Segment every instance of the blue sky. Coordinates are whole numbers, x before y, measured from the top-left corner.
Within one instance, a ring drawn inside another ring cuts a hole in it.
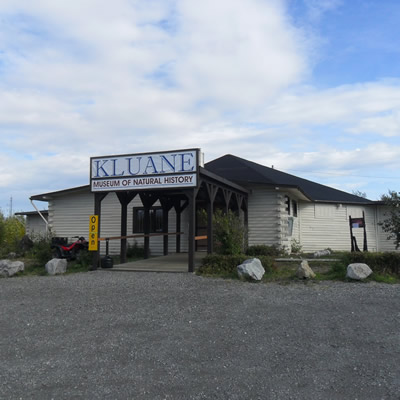
[[[30,195],[88,184],[90,156],[201,147],[207,161],[229,153],[349,192],[360,190],[374,200],[389,190],[400,190],[400,53],[399,38],[400,2],[393,0],[205,0],[149,0],[144,2],[128,0],[103,1],[1,0],[0,5],[0,209],[8,215],[12,196],[14,211],[31,210]]]

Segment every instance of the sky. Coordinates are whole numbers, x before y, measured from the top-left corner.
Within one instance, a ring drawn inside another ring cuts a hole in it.
[[[226,154],[231,154],[348,192],[362,191],[373,201],[390,190],[400,191],[400,2],[396,0],[109,0],[0,0],[0,210],[7,216],[10,212],[34,210],[28,198],[33,195],[89,184],[89,160],[91,156],[148,152],[201,147],[206,162]],[[37,202],[39,208],[47,208],[47,203]]]

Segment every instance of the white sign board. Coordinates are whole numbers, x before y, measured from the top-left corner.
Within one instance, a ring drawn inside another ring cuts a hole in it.
[[[198,183],[197,175],[199,168],[199,149],[191,149],[166,152],[96,157],[91,157],[91,192],[102,191],[132,190],[147,189],[157,189],[185,187],[196,187]]]

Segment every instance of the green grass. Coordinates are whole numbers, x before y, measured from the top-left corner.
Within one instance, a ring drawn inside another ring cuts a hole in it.
[[[346,277],[347,265],[341,261],[325,262],[318,263],[318,261],[308,263],[316,275],[314,279],[306,280],[312,282],[329,281],[358,282],[347,278]],[[272,267],[267,268],[262,280],[263,283],[273,282],[281,284],[289,284],[296,281],[301,281],[297,278],[296,273],[299,263],[299,261],[274,261]],[[218,277],[226,279],[239,279],[235,268],[233,268],[228,271],[222,271],[216,267],[216,273],[212,272],[212,265],[209,266],[204,273],[197,273],[200,275],[211,277]],[[382,283],[393,284],[400,283],[400,277],[386,273],[373,273],[371,276],[361,282],[369,282],[374,281]],[[330,257],[335,258],[332,254]]]
[[[35,260],[31,258],[19,258],[14,261],[20,261],[24,262],[25,267],[24,271],[17,273],[12,277],[35,276],[48,276],[48,275],[45,269],[45,264],[42,264]],[[67,269],[65,274],[72,274],[79,273],[88,272],[92,265],[92,254],[89,254],[83,258],[79,261],[75,260],[69,261],[67,265]],[[143,258],[140,257],[129,257],[126,262],[137,261]],[[114,264],[115,265],[119,264],[120,256],[112,256]]]
[[[400,283],[400,279],[399,277],[387,274],[383,274],[373,273],[367,280],[372,281],[370,280],[382,283],[391,284],[396,284]]]

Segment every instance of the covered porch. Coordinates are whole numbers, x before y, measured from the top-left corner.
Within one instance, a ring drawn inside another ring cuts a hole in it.
[[[198,264],[201,257],[213,252],[213,216],[215,208],[220,208],[226,212],[230,210],[242,215],[243,224],[247,227],[248,221],[248,190],[200,167],[198,173],[197,186],[193,188],[155,189],[143,190],[115,191],[121,206],[120,236],[111,238],[120,241],[120,264],[113,268],[123,270],[144,270],[159,269],[157,262],[162,264],[161,271],[172,270],[169,272],[193,272]],[[132,236],[127,235],[127,208],[129,204],[137,195],[144,207],[144,248],[145,258],[142,262],[126,263],[127,239]],[[163,236],[163,256],[169,256],[168,238],[172,235],[176,236],[176,248],[171,257],[162,257],[150,258],[150,242],[153,236]],[[161,204],[163,215],[162,232],[155,234],[150,233],[150,210],[157,201]],[[101,201],[111,192],[94,192],[94,213],[99,219],[99,235],[100,244],[109,238],[102,237],[100,230],[101,210]],[[200,208],[206,210],[207,216],[207,224],[206,229],[199,233],[197,221],[197,212]],[[188,242],[188,253],[181,253],[181,236],[184,232],[187,236]],[[175,208],[175,228],[173,232],[169,229],[169,211]],[[100,251],[96,252],[93,262],[93,269],[97,269],[100,265]],[[206,245],[203,252],[197,252],[197,241],[202,240]],[[181,226],[181,215],[184,210],[187,217],[187,225]]]

